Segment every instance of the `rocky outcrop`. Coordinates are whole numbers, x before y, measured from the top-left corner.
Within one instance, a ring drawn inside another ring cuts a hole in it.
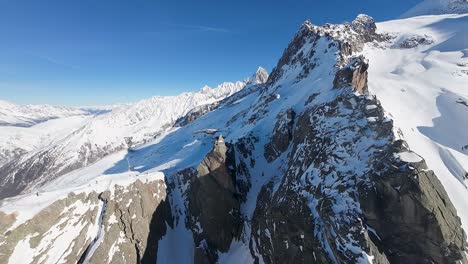
[[[203,105],[195,108],[191,110],[184,116],[176,120],[175,124],[174,125],[175,127],[179,127],[184,126],[191,123],[207,113],[212,111],[218,108],[219,104],[217,101],[216,103]]]
[[[197,246],[196,253],[196,262],[201,263],[207,262],[212,263],[216,260],[217,251],[224,252],[228,250],[232,240],[239,235],[241,226],[239,210],[240,203],[236,197],[235,178],[231,167],[233,164],[233,158],[229,156],[227,147],[222,136],[220,136],[215,140],[213,149],[203,160],[190,181],[190,185],[188,193],[188,209],[191,215],[189,222],[194,232],[195,245]]]
[[[138,181],[126,187],[116,186],[112,193],[108,191],[100,194],[93,192],[76,194],[72,193],[65,198],[57,201],[44,209],[25,223],[11,230],[8,230],[14,222],[14,215],[6,215],[2,213],[0,217],[7,220],[9,224],[0,226],[0,258],[0,263],[8,263],[9,259],[20,254],[31,257],[30,263],[54,263],[60,260],[64,263],[75,263],[79,260],[83,263],[101,263],[154,263],[158,241],[149,239],[150,229],[156,211],[163,216],[162,210],[157,210],[165,203],[166,195],[166,187],[163,181],[144,182]],[[149,255],[144,262],[143,257],[148,248]],[[164,222],[160,222],[161,228],[165,228]],[[86,251],[94,245],[93,251]],[[100,233],[100,237],[96,236]]]
[[[329,103],[322,105],[315,105],[299,115],[294,126],[287,166],[275,193],[273,187],[265,186],[259,196],[258,204],[253,219],[253,228],[261,233],[252,232],[252,238],[266,263],[355,263],[365,256],[361,253],[351,250],[350,247],[366,247],[365,227],[360,219],[359,204],[354,197],[358,192],[355,186],[367,182],[363,172],[355,166],[371,161],[378,149],[370,147],[367,153],[356,153],[354,149],[360,149],[361,144],[380,141],[382,145],[390,141],[391,129],[384,135],[380,135],[367,126],[365,106],[369,103],[365,96],[356,96],[345,91],[341,96]]]
[[[334,82],[333,84],[335,88],[343,87],[347,87],[351,86],[356,92],[363,94],[368,94],[368,83],[367,85],[368,74],[367,70],[369,66],[367,61],[362,55],[353,59],[349,64],[342,68],[337,71]]]
[[[455,209],[442,185],[432,171],[428,170],[423,159],[409,162],[392,158],[391,153],[407,152],[408,150],[402,141],[395,141],[392,152],[386,153],[379,157],[383,160],[392,160],[392,164],[383,175],[376,175],[372,178],[375,182],[374,188],[361,190],[361,196],[360,201],[366,224],[376,233],[369,233],[372,239],[380,250],[384,252],[391,263],[455,263],[465,257],[461,251],[467,247],[466,238]]]
[[[265,159],[269,162],[273,161],[281,155],[288,147],[292,138],[293,129],[294,125],[295,113],[293,109],[287,109],[289,110],[279,113],[276,119],[277,121],[274,128],[271,141],[265,145],[265,152],[264,150]]]
[[[330,42],[329,47],[336,47],[339,51],[338,55],[340,59],[337,66],[339,66],[347,64],[350,56],[354,53],[362,51],[364,44],[375,40],[379,41],[384,40],[387,36],[377,34],[374,20],[370,17],[366,15],[360,15],[351,23],[346,23],[339,25],[327,24],[323,26],[317,26],[308,21],[304,23],[287,48],[284,52],[277,65],[273,70],[267,83],[273,84],[278,81],[287,69],[294,66],[301,67],[301,74],[298,75],[299,80],[308,75],[317,65],[316,61],[309,59],[314,56],[316,49],[304,50],[304,46],[309,45],[313,47],[317,45],[319,40],[325,39]]]
[[[315,222],[314,218],[310,213],[306,200],[301,197],[301,195],[293,190],[286,190],[282,188],[274,194],[272,182],[264,187],[260,193],[252,222],[252,229],[256,232],[252,232],[251,245],[251,249],[259,252],[262,258],[265,263],[332,263],[332,261],[323,247],[320,241],[315,235]],[[256,262],[259,262],[260,258],[256,257]]]
[[[5,149],[0,149],[0,166],[7,163],[12,160],[16,159],[27,153],[27,151],[23,149],[18,147],[19,148]]]
[[[429,45],[433,43],[434,41],[431,36],[426,35],[422,36],[416,35],[405,39],[398,44],[397,47],[398,48],[405,49],[409,49],[417,47],[421,45]]]

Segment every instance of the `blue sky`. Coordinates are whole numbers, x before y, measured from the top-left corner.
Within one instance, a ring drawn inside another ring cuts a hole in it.
[[[224,81],[240,80],[254,72],[259,65],[269,70],[273,68],[293,35],[304,20],[309,19],[315,24],[338,23],[352,20],[358,13],[366,13],[381,21],[395,18],[420,0],[336,0],[318,1],[314,0],[280,1],[227,1],[201,0],[197,1],[115,0],[82,0],[78,1],[64,0],[0,0],[0,98],[22,104],[31,103],[44,103],[60,105],[92,105],[134,101],[155,95],[174,95],[186,91],[194,91],[206,84],[213,86]]]

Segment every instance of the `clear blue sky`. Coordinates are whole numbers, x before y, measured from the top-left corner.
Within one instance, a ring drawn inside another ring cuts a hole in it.
[[[130,102],[155,95],[172,95],[187,91],[197,90],[205,84],[213,86],[224,81],[235,81],[250,75],[259,66],[272,69],[293,35],[304,20],[309,19],[315,24],[336,23],[352,20],[358,13],[367,13],[379,21],[395,18],[420,0],[329,0],[253,1],[239,0],[235,1],[195,0],[188,1],[144,0],[41,0],[0,0],[0,98],[22,104],[29,103],[45,103],[63,105],[85,105],[108,104],[119,102]]]

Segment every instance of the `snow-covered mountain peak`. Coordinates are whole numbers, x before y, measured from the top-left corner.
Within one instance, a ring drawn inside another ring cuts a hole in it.
[[[404,18],[426,15],[454,14],[461,14],[468,13],[468,0],[426,0],[412,8],[406,12],[400,17]]]
[[[246,81],[237,81],[235,82],[224,82],[215,87],[211,87],[207,85],[203,86],[199,91],[198,94],[208,96],[214,97],[216,99],[223,98],[228,94],[232,94],[240,90],[246,85]],[[183,93],[186,94],[192,94],[190,93]],[[198,93],[193,93],[196,94]],[[211,102],[206,102],[209,103]]]
[[[341,67],[348,63],[352,53],[362,51],[365,43],[384,39],[384,36],[377,34],[374,19],[366,15],[359,15],[355,20],[350,23],[336,24],[327,24],[320,26],[314,25],[308,20],[304,22],[283,54],[277,65],[273,70],[269,78],[269,82],[273,83],[277,81],[281,78],[288,78],[294,76],[301,79],[307,77],[310,71],[320,65],[325,56],[328,56],[329,49],[335,49],[337,55],[336,62],[332,65]],[[315,54],[323,54],[312,61],[309,59]],[[301,74],[297,74],[300,69]]]
[[[351,22],[351,25],[354,31],[358,33],[364,34],[368,33],[369,34],[375,34],[376,28],[375,20],[371,17],[365,14],[359,14],[356,18],[356,19]]]
[[[302,25],[296,35],[301,35],[304,31],[313,33],[321,36],[325,35],[337,39],[343,39],[352,35],[356,35],[356,33],[365,33],[373,35],[376,29],[375,20],[371,17],[365,14],[360,14],[350,23],[346,22],[342,24],[335,24],[327,23],[321,26],[313,24],[310,20],[306,20]]]
[[[212,88],[207,85],[203,86],[200,90],[200,93],[206,94],[210,92]]]
[[[251,77],[246,80],[248,84],[262,84],[267,82],[269,75],[267,71],[262,67],[260,65],[257,70]]]
[[[304,21],[299,30],[300,31],[304,29],[304,28],[308,28],[309,29],[315,25],[311,22],[312,21],[308,19]]]

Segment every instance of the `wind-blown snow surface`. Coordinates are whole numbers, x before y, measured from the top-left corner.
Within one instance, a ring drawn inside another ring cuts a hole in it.
[[[426,0],[412,8],[403,14],[401,18],[405,18],[424,15],[454,14],[468,13],[468,0]]]
[[[383,107],[394,120],[394,125],[402,131],[395,131],[404,137],[412,150],[422,156],[441,181],[461,218],[464,229],[468,231],[468,192],[467,188],[468,152],[468,15],[450,15],[424,16],[378,23],[377,28],[380,33],[389,32],[396,37],[384,48],[369,45],[364,52],[366,57],[370,60],[369,75],[369,89],[381,102]],[[400,44],[409,39],[417,39],[421,37],[432,40],[433,44],[420,44],[413,48],[400,48]]]

